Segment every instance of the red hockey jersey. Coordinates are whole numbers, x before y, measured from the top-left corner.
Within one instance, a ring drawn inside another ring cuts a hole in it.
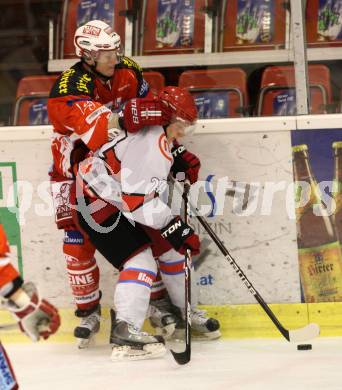
[[[55,83],[51,91],[47,106],[49,118],[56,134],[52,147],[55,169],[59,175],[65,176],[62,168],[63,160],[57,135],[68,135],[74,141],[80,138],[90,150],[96,150],[108,141],[108,119],[112,111],[118,110],[127,101],[135,97],[146,97],[149,93],[149,86],[143,77],[141,68],[131,59],[123,57],[120,63],[116,65],[113,77],[103,84],[98,77],[86,70],[80,61],[68,70],[62,73]]]

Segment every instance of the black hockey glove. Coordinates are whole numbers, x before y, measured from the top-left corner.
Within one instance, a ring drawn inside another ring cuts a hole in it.
[[[190,249],[193,255],[199,254],[200,250],[200,243],[199,238],[192,228],[181,220],[178,216],[171,221],[168,225],[161,229],[161,236],[169,242],[172,246],[175,249],[182,254],[185,254],[186,249]]]

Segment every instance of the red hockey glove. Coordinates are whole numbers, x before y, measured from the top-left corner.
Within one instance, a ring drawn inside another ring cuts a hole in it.
[[[172,246],[175,249],[182,254],[185,254],[186,249],[190,249],[193,256],[200,253],[200,243],[198,235],[195,234],[193,229],[188,225],[182,221],[179,217],[176,217],[166,226],[160,230],[161,232],[161,236],[169,242]]]
[[[56,332],[60,325],[60,318],[57,309],[45,299],[40,299],[38,292],[34,284],[29,282],[25,284],[21,287],[28,296],[29,296],[30,300],[24,307],[18,307],[10,298],[6,305],[7,307],[18,321],[21,330],[34,341],[38,341],[42,337],[46,339],[52,334]]]
[[[184,146],[179,144],[175,140],[172,150],[171,150],[174,160],[173,164],[171,168],[171,172],[175,178],[178,172],[184,172],[187,177],[192,185],[194,183],[198,180],[198,176],[201,165],[200,161],[197,156],[189,152]]]
[[[126,130],[131,133],[134,133],[146,126],[151,126],[158,125],[163,126],[169,124],[171,120],[172,110],[164,104],[153,98],[136,98],[128,101],[125,106],[122,112],[120,113],[119,122],[121,128]]]

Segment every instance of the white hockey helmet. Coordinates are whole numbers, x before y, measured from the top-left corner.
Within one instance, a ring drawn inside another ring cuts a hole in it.
[[[92,20],[76,29],[74,37],[74,43],[76,51],[76,56],[85,58],[85,59],[97,61],[99,54],[103,51],[116,51],[118,56],[121,56],[121,40],[119,35],[109,25],[102,21],[98,20]]]

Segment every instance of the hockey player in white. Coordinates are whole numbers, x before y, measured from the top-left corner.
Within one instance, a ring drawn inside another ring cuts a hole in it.
[[[96,198],[100,198],[121,210],[126,218],[134,224],[144,225],[154,229],[152,236],[161,235],[173,247],[158,257],[159,267],[172,302],[182,313],[184,309],[184,250],[189,247],[194,255],[199,252],[199,240],[194,231],[177,216],[172,215],[170,208],[158,195],[164,189],[174,160],[171,151],[172,141],[184,135],[186,128],[194,124],[197,118],[197,113],[193,98],[188,92],[177,87],[166,87],[159,96],[163,103],[170,106],[174,112],[172,120],[168,127],[154,126],[148,127],[136,134],[130,134],[123,132],[88,159],[80,163],[78,179],[86,185],[86,193]],[[157,271],[157,265],[149,247],[147,247],[121,265],[121,270],[114,298],[116,317],[113,316],[111,339],[113,346],[112,358],[115,360],[125,358],[137,359],[162,355],[165,351],[161,338],[151,336],[140,331],[147,314],[150,296],[150,290]],[[207,318],[203,313],[195,309],[197,299],[193,296],[193,326],[219,337],[219,325],[216,320]],[[121,221],[117,217],[114,221],[114,230],[120,228]],[[125,237],[121,245],[131,246],[130,237]],[[89,233],[89,219],[82,226]],[[90,239],[97,240],[100,235],[90,233]],[[97,227],[92,226],[92,232]],[[134,101],[130,104],[134,108]],[[193,285],[193,292],[197,291]],[[121,233],[117,232],[118,237]]]

